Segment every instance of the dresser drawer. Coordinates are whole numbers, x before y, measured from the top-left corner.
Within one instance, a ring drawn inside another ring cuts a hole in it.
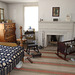
[[[13,35],[15,35],[15,33],[14,32],[10,32],[10,33],[5,34],[5,38],[7,38]]]
[[[14,34],[13,36],[12,36],[5,38],[6,42],[16,42],[16,38]]]
[[[13,23],[11,24],[5,24],[5,29],[14,28],[15,28],[15,24]]]
[[[0,23],[0,42],[16,42],[16,36],[15,32],[16,30],[15,23]]]
[[[10,29],[5,31],[5,36],[6,38],[11,36],[14,35],[15,35],[15,30],[14,29]]]
[[[11,28],[10,29],[6,29],[5,31],[5,35],[6,34],[12,33],[11,34],[15,33],[15,29]]]

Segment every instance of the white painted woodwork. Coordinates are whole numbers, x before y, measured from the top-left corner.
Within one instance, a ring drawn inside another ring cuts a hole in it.
[[[74,30],[74,22],[49,22],[45,21],[47,22],[39,22],[39,30],[38,37],[39,35],[38,40],[38,44],[43,46],[43,43],[46,48],[47,45],[47,35],[63,35],[62,40],[60,41],[64,41],[74,39],[74,33],[75,35]]]

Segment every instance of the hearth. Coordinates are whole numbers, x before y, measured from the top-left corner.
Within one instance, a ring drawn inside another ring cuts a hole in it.
[[[57,45],[58,40],[59,41],[63,41],[62,40],[63,35],[47,35],[47,46],[50,45]]]
[[[51,42],[57,42],[57,40],[56,35],[51,35]]]

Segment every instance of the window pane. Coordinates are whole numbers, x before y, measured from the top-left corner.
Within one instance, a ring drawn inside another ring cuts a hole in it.
[[[36,6],[34,7],[25,7],[24,10],[24,20],[25,18],[24,23],[24,30],[28,30],[29,27],[32,26],[30,27],[35,29],[35,31],[38,31],[38,7]]]
[[[1,14],[1,20],[3,20],[3,14]]]

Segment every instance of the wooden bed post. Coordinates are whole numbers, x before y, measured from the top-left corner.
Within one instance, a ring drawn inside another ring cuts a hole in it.
[[[22,26],[20,26],[20,46],[23,47],[23,42],[22,37],[23,39],[22,34]],[[22,60],[23,62],[24,64],[24,56]]]
[[[20,46],[23,47],[22,35],[22,26],[20,26]]]

